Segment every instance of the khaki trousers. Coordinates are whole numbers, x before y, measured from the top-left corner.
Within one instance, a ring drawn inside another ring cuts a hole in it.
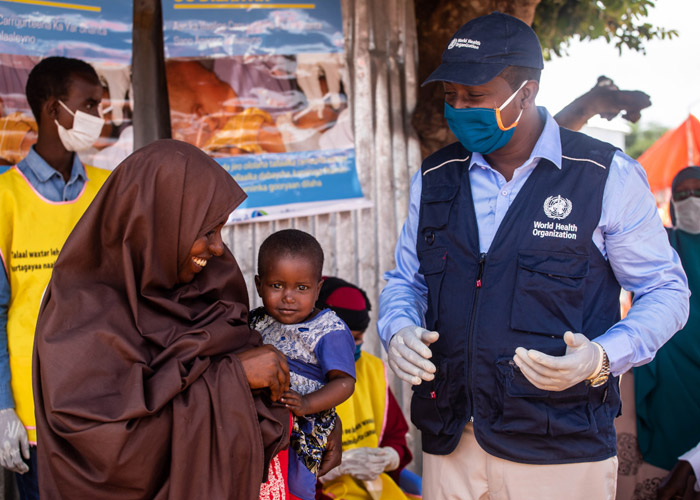
[[[613,500],[615,496],[618,464],[617,456],[601,461],[570,464],[538,465],[516,463],[489,455],[478,445],[473,432],[473,426],[470,422],[465,428],[457,448],[449,455],[434,455],[423,452],[423,500]]]

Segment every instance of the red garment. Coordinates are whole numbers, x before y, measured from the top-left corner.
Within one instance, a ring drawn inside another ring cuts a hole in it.
[[[261,485],[259,500],[293,500],[294,498],[289,492],[288,484],[289,452],[289,447],[278,453],[270,462],[267,481]],[[293,416],[290,412],[289,417],[289,436],[291,436],[293,421]]]
[[[387,408],[385,428],[379,447],[392,447],[398,454],[400,459],[399,466],[396,470],[386,473],[398,484],[400,473],[412,459],[412,454],[407,444],[406,437],[409,427],[401,409],[390,388],[387,388]],[[323,494],[321,490],[321,484],[317,482],[316,500],[335,500]]]
[[[399,405],[390,389],[388,389],[388,406],[385,425],[385,430],[380,443],[380,447],[391,447],[398,453],[400,460],[398,468],[395,470],[387,473],[398,484],[399,477],[401,472],[412,460],[412,454],[407,444],[406,438],[409,428],[407,422]]]

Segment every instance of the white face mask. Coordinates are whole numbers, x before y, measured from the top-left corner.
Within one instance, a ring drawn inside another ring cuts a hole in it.
[[[700,234],[700,198],[691,195],[689,198],[681,201],[672,201],[675,214],[676,223],[675,227],[691,234]]]
[[[99,137],[105,121],[103,118],[94,116],[79,110],[74,113],[59,99],[59,103],[74,117],[73,127],[69,130],[60,125],[57,120],[54,120],[58,128],[59,137],[64,147],[69,151],[82,151],[88,149],[96,142]]]

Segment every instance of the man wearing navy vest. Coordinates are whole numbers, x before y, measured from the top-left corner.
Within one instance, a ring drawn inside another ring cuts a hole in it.
[[[621,409],[618,376],[632,367],[651,361],[656,351],[687,321],[689,291],[679,259],[669,245],[642,167],[613,146],[558,126],[546,109],[534,106],[543,62],[539,40],[527,24],[500,12],[470,21],[457,31],[444,51],[441,64],[425,83],[441,81],[445,92],[445,116],[458,141],[429,156],[411,181],[409,214],[396,247],[396,268],[387,273],[387,284],[380,297],[379,331],[395,374],[413,385],[411,419],[422,432],[424,498],[428,500],[465,499],[614,499],[617,473],[616,440],[613,421]],[[635,294],[630,313],[620,321],[620,286]]]

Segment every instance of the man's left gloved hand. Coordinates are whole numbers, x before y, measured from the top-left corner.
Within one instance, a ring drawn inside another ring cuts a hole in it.
[[[349,475],[356,479],[364,481],[373,480],[377,478],[382,472],[394,470],[399,466],[399,455],[393,448],[387,447],[377,448],[365,447],[351,449],[343,452],[341,465],[332,470],[320,479],[322,483],[331,481],[343,475]]]
[[[603,353],[602,347],[590,341],[585,335],[568,331],[564,335],[564,340],[567,346],[564,356],[551,356],[533,349],[528,350],[522,347],[516,348],[516,353],[513,359],[525,377],[535,386],[541,389],[551,391],[563,391],[597,374],[602,369]]]

